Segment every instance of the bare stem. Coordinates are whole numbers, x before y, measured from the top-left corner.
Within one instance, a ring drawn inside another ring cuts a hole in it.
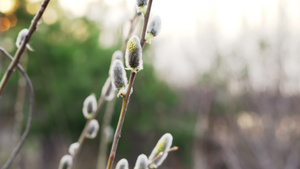
[[[116,99],[112,100],[108,106],[109,106],[106,111],[104,117],[102,128],[101,140],[100,141],[99,151],[97,168],[100,169],[105,167],[105,164],[102,164],[107,160],[105,156],[106,152],[106,148],[108,143],[108,141],[105,135],[105,130],[109,125],[111,121],[111,117],[113,112],[113,107],[115,104]],[[122,53],[125,53],[126,47],[126,45],[129,39],[134,31],[139,20],[139,14],[137,13],[136,12],[132,19],[130,19],[130,27],[126,38],[125,39],[121,49],[122,49]]]
[[[142,33],[140,40],[141,46],[143,48],[146,41],[145,40],[145,36],[148,23],[149,18],[152,5],[152,1],[154,0],[149,0],[148,7],[147,6],[147,11],[144,17],[144,23]]]
[[[139,19],[138,15],[139,16],[137,13],[136,13],[132,19],[130,21],[130,26],[129,31],[125,40],[124,41],[122,48],[122,53],[125,53],[126,45],[129,39],[134,31],[134,27],[135,28],[137,23]]]
[[[114,137],[113,142],[111,149],[109,158],[108,160],[106,169],[111,169],[115,158],[119,140],[121,136],[121,133],[125,117],[127,109],[128,103],[129,103],[131,90],[136,76],[136,72],[132,71],[131,73],[127,91],[126,95],[123,98],[123,103],[119,118],[119,119]],[[143,49],[145,42],[145,34],[147,27],[148,22],[151,9],[152,3],[153,0],[149,0],[149,5],[148,3],[147,11],[144,17],[144,22],[141,39],[141,45]]]
[[[22,135],[20,140],[14,149],[11,155],[2,168],[2,169],[6,169],[9,168],[9,167],[20,151],[29,133],[29,131],[31,127],[32,118],[34,103],[34,91],[32,83],[29,77],[22,66],[19,64],[17,64],[17,67],[24,77],[26,81],[27,85],[28,92],[29,94],[30,104],[28,118],[25,130],[23,134]],[[13,60],[13,57],[7,52],[2,48],[0,46],[0,51],[6,56],[10,59]]]
[[[123,99],[123,103],[119,119],[116,131],[114,137],[113,144],[111,148],[110,156],[109,157],[106,169],[111,169],[115,156],[119,140],[121,136],[122,127],[124,122],[125,117],[128,103],[129,103],[130,93],[130,91],[132,87],[136,76],[136,72],[131,72],[130,78],[127,91],[125,96]]]
[[[177,151],[179,149],[177,148],[179,147],[175,146],[171,148],[165,152],[161,152],[149,163],[148,168],[151,168],[150,165],[155,162],[165,154],[173,151]]]
[[[1,95],[10,77],[14,71],[14,70],[17,66],[21,57],[24,52],[29,41],[35,31],[36,31],[38,22],[42,16],[50,0],[44,0],[38,12],[33,19],[29,28],[29,32],[28,33],[25,37],[20,47],[16,52],[14,57],[7,69],[4,75],[1,80],[0,85],[0,95]]]

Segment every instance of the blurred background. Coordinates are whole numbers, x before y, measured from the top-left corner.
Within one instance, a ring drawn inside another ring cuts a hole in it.
[[[158,15],[162,18],[162,30],[158,37],[154,38],[151,45],[146,45],[143,53],[144,63],[144,70],[138,73],[134,86],[134,92],[130,101],[116,158],[127,158],[132,169],[138,155],[143,153],[149,156],[159,137],[168,132],[174,136],[173,145],[179,146],[179,150],[171,153],[160,168],[165,169],[299,169],[300,165],[300,75],[300,0],[213,0],[209,1],[199,0],[190,0],[182,1],[164,0],[153,2],[151,17]],[[34,52],[27,51],[21,61],[32,80],[35,90],[36,102],[33,125],[27,141],[19,156],[12,168],[49,169],[57,168],[60,158],[67,153],[69,145],[77,140],[85,124],[85,120],[81,112],[84,99],[93,92],[99,97],[107,76],[113,51],[120,50],[129,28],[129,21],[135,14],[135,0],[51,0],[37,30],[29,44],[34,48]],[[10,154],[24,128],[28,110],[28,98],[25,93],[24,82],[19,73],[15,72],[0,99],[0,163],[3,164]],[[13,55],[16,50],[15,43],[18,32],[30,25],[31,20],[40,7],[41,0],[0,0],[0,45]],[[121,106],[121,98],[106,103],[97,117],[101,125],[106,112],[112,111],[111,126],[94,140],[86,140],[76,161],[73,168],[96,168],[99,151],[108,151],[98,146],[104,136],[109,137],[116,125]],[[7,58],[0,54],[0,78],[10,62]],[[143,18],[141,18],[134,33],[140,36]]]

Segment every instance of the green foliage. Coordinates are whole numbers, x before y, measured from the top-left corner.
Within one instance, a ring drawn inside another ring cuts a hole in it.
[[[38,30],[33,36],[30,42],[35,51],[33,52],[27,51],[29,58],[27,68],[28,73],[34,85],[36,104],[34,113],[33,126],[31,130],[31,136],[42,136],[46,138],[50,137],[54,135],[59,135],[74,141],[78,138],[86,121],[82,113],[82,107],[84,99],[92,93],[96,94],[97,99],[99,99],[101,90],[107,77],[112,55],[115,51],[121,48],[121,45],[117,45],[110,48],[102,48],[99,44],[98,40],[101,33],[99,29],[99,25],[84,18],[68,21],[62,18],[60,21],[52,25],[40,24]],[[158,138],[163,133],[168,132],[168,124],[172,118],[174,108],[178,103],[178,94],[164,82],[155,75],[153,67],[148,63],[144,63],[144,69],[138,73],[134,86],[134,91],[130,100],[119,150],[120,155],[133,156],[128,158],[136,158],[136,154],[128,154],[136,145],[135,138],[139,136],[130,132],[137,133],[145,136],[146,142],[140,142],[140,150],[136,150],[139,154],[143,151],[149,154],[155,143],[149,139],[148,135],[142,133],[153,133],[155,130]],[[17,26],[4,33],[2,37],[9,37],[14,40],[21,29],[28,26],[32,17],[24,13],[23,9],[16,12],[20,21]],[[12,101],[15,96],[17,85],[17,75],[14,75],[7,86],[5,97]],[[122,98],[118,98],[112,121],[112,126],[116,126],[121,107]],[[87,26],[87,32],[83,35],[83,39],[74,34],[74,24]],[[185,145],[181,141],[179,137],[175,144]],[[104,108],[100,111],[98,119],[102,118]],[[64,29],[64,25],[69,25],[69,30]],[[0,109],[8,109],[0,105]],[[143,57],[149,57],[146,53]],[[192,130],[190,130],[190,135],[192,135]],[[24,113],[27,114],[27,108]],[[176,130],[170,132],[176,133]]]
[[[62,132],[67,131],[72,131],[75,136],[80,132],[85,122],[81,112],[84,99],[91,93],[96,93],[97,98],[99,98],[102,87],[108,75],[108,70],[110,65],[111,57],[114,51],[120,48],[120,46],[115,46],[109,49],[104,49],[99,45],[98,38],[101,33],[97,24],[83,18],[70,21],[61,19],[61,21],[51,25],[40,24],[37,32],[34,34],[30,43],[35,50],[34,52],[27,51],[29,57],[28,66],[28,72],[33,82],[36,95],[36,108],[33,129],[33,133],[43,133],[46,135],[54,132],[58,130]],[[155,76],[153,68],[149,64],[145,64],[145,69],[139,73],[134,87],[134,91],[128,111],[128,115],[126,123],[134,129],[137,125],[139,131],[147,131],[160,128],[161,126],[152,124],[156,124],[160,113],[167,113],[169,109],[176,105],[177,97],[175,93],[163,82]],[[28,26],[27,23],[30,22],[31,16],[25,14],[22,8],[16,13],[23,16],[17,26],[9,30],[4,36],[15,38],[19,30]],[[85,40],[79,39],[74,34],[74,25],[84,26],[88,28],[88,32],[84,36]],[[115,109],[114,123],[118,118],[120,104]],[[69,31],[65,31],[64,25],[69,25]],[[17,87],[9,85],[8,90]],[[11,79],[16,84],[16,79]]]

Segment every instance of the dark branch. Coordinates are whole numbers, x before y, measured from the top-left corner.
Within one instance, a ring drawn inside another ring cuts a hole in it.
[[[50,0],[44,0],[38,12],[33,19],[31,25],[30,25],[28,34],[25,37],[20,47],[16,52],[14,57],[7,69],[4,75],[1,80],[0,85],[0,95],[1,95],[8,81],[18,64],[20,59],[26,48],[26,46],[31,38],[33,34],[36,30],[37,29],[37,25],[45,10]]]

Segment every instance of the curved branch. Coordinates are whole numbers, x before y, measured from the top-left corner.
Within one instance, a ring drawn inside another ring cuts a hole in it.
[[[8,81],[18,64],[22,54],[23,54],[26,48],[26,46],[31,38],[34,32],[36,31],[38,22],[42,16],[50,0],[44,0],[38,12],[33,19],[29,28],[29,32],[28,33],[25,37],[20,47],[16,52],[14,57],[12,61],[8,67],[4,75],[1,80],[0,85],[0,95],[1,95]]]
[[[31,129],[32,118],[34,103],[34,91],[32,83],[29,77],[22,66],[19,64],[17,64],[17,67],[20,72],[21,72],[25,79],[27,84],[27,89],[29,94],[30,104],[28,118],[25,130],[21,137],[20,141],[18,143],[14,149],[11,155],[2,168],[2,169],[6,169],[9,168],[9,167],[20,151],[25,142],[26,139],[29,133],[30,127]],[[2,48],[0,46],[0,51],[11,60],[13,60],[13,57],[7,52]]]

